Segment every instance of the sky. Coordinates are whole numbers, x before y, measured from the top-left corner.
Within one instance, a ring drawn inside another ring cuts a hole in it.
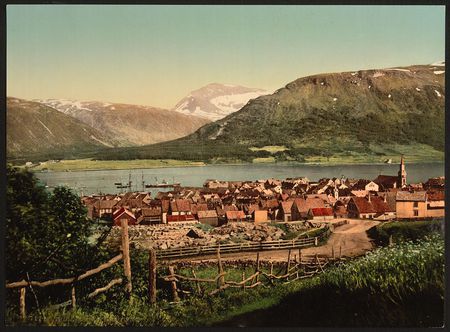
[[[233,6],[123,5],[7,5],[7,95],[27,99],[55,98],[117,102],[171,108],[191,91],[210,83],[234,84],[265,89],[273,91],[300,77],[321,73],[433,63],[445,59],[445,6]]]

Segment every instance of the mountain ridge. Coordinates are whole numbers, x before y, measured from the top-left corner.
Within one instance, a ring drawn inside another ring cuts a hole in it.
[[[381,159],[384,155],[400,154],[404,151],[413,151],[415,146],[420,147],[423,157],[442,154],[444,149],[445,83],[445,63],[429,65],[421,65],[320,74],[299,78],[287,84],[270,95],[264,95],[250,101],[239,110],[215,122],[205,125],[190,135],[173,141],[142,147],[138,153],[131,148],[127,152],[128,157],[137,155],[143,158],[160,158],[164,154],[170,158],[184,158],[210,161],[239,159],[249,161],[259,158],[271,158],[278,161],[290,160],[301,161],[315,156],[332,157],[377,156]],[[97,157],[109,159],[121,158],[122,153],[115,149],[110,156],[100,152]],[[264,150],[265,146],[285,146],[284,150],[275,152]],[[188,154],[180,151],[187,146],[194,146]]]

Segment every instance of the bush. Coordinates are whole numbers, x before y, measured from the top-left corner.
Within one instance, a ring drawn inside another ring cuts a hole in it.
[[[443,233],[444,220],[429,220],[425,221],[403,221],[383,223],[373,227],[367,231],[367,234],[380,245],[387,245],[391,236],[394,242],[398,242],[410,240],[415,241],[423,238],[427,235],[434,233]]]

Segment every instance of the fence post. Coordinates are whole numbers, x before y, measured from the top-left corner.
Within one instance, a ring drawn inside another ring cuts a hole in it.
[[[245,279],[245,269],[242,273],[242,281],[246,280]],[[245,287],[246,289],[245,284],[243,281],[242,286],[242,287],[245,292]]]
[[[302,261],[302,252],[300,248],[299,251],[299,265],[301,269]]]
[[[218,270],[219,274],[222,274],[223,272],[223,268],[220,253],[220,244],[219,247],[217,249],[218,266]],[[218,288],[219,288],[224,285],[224,277],[225,276],[221,275],[218,280]]]
[[[260,264],[260,257],[259,252],[257,252],[256,261],[256,266],[255,273],[259,273],[256,276],[256,282],[260,281],[259,280],[259,276]]]
[[[127,283],[125,288],[128,295],[130,302],[131,300],[132,283],[131,280],[131,268],[129,250],[129,245],[128,224],[128,220],[126,219],[121,219],[122,239],[122,249],[124,265],[124,273],[127,279]]]
[[[26,318],[26,312],[25,301],[26,289],[25,287],[21,287],[20,290],[20,297],[19,301],[20,313],[20,318],[23,320],[27,319]]]
[[[76,285],[72,284],[71,291],[71,299],[72,309],[75,310],[76,308],[76,299],[75,286]]]
[[[172,280],[171,281],[171,286],[173,302],[178,302],[180,301],[177,290],[177,285],[176,285],[174,268],[173,266],[169,266],[168,268]]]
[[[389,237],[389,246],[392,246],[394,244],[393,237],[391,234]]]
[[[156,253],[154,249],[150,249],[149,254],[149,300],[151,305],[155,305],[156,303]]]
[[[314,245],[317,246],[318,244],[318,239],[317,235],[314,239]]]
[[[289,249],[288,253],[287,264],[286,271],[287,277],[286,277],[288,281],[289,279],[289,275],[290,265],[291,249]]]
[[[202,291],[199,283],[198,280],[195,281],[195,282],[198,294],[201,295],[202,293]],[[195,274],[195,270],[192,268],[191,270],[194,278],[197,279],[196,272]]]

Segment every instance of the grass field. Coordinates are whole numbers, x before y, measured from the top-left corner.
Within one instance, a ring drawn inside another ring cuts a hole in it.
[[[32,170],[41,171],[39,170],[47,169],[53,171],[64,171],[69,170],[73,171],[82,170],[91,170],[114,169],[129,169],[152,168],[177,167],[198,166],[204,166],[206,163],[201,162],[178,160],[173,160],[169,159],[165,160],[151,160],[147,159],[127,160],[103,160],[81,159],[75,159],[73,160],[62,160],[59,162],[44,162],[37,166],[32,168]]]

